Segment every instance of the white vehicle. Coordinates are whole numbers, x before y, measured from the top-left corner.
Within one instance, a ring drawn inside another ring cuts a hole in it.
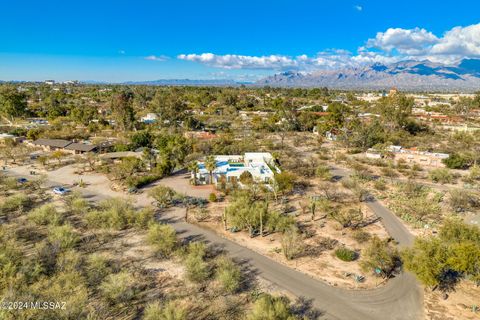
[[[69,190],[63,187],[59,186],[53,189],[53,193],[59,195],[64,195],[69,192]]]

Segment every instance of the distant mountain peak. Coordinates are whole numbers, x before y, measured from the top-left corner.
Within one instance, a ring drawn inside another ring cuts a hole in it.
[[[456,64],[449,65],[432,62],[428,60],[419,61],[409,60],[386,64],[377,62],[362,68],[347,68],[335,70],[320,70],[309,73],[303,73],[292,71],[283,72],[261,80],[255,84],[260,85],[298,87],[326,87],[342,89],[367,89],[380,90],[394,86],[403,90],[426,91],[430,90],[453,91],[476,91],[480,89],[480,59],[465,59]]]

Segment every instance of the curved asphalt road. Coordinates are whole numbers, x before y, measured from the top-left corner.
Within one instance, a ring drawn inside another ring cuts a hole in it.
[[[347,290],[334,287],[285,266],[240,245],[219,236],[213,232],[188,223],[183,221],[183,210],[177,208],[166,213],[162,219],[171,224],[178,232],[179,236],[205,240],[215,245],[219,245],[233,257],[246,262],[254,268],[260,276],[297,296],[313,299],[313,306],[324,312],[322,319],[361,320],[405,320],[420,319],[422,315],[422,294],[413,275],[407,273],[403,273],[392,279],[384,286],[376,289],[366,290]],[[403,246],[407,246],[412,243],[413,237],[393,213],[374,200],[367,204],[382,220],[389,234]],[[94,194],[85,189],[78,188],[84,195],[94,200],[98,200],[111,197],[109,191],[98,191]],[[151,202],[144,193],[134,197],[138,205],[146,205]],[[341,169],[333,169],[333,174],[341,178],[348,175],[348,171]],[[54,177],[50,177],[45,185],[66,185],[57,181]]]

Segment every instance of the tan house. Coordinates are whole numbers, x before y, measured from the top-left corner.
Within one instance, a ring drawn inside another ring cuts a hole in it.
[[[0,133],[0,146],[5,146],[10,141],[16,143],[20,143],[25,139],[24,137],[20,137],[5,133]]]
[[[63,150],[72,154],[83,154],[89,152],[95,152],[99,149],[96,145],[81,143],[77,143],[73,142],[65,147]]]
[[[421,166],[434,167],[445,167],[443,160],[449,157],[449,155],[444,153],[440,153],[424,151],[419,151],[415,148],[406,149],[401,146],[393,146],[388,147],[385,154],[379,151],[372,148],[368,149],[365,153],[365,157],[371,159],[380,159],[385,157],[392,158],[395,162],[402,161],[409,164],[416,164]]]
[[[446,167],[442,160],[446,159],[450,156],[444,153],[440,153],[424,151],[418,151],[416,148],[406,149],[400,146],[390,146],[389,150],[394,156],[394,160],[398,162],[401,159],[410,164],[417,164],[421,166],[438,167]]]
[[[32,143],[33,146],[41,147],[44,151],[48,151],[63,150],[64,148],[72,143],[72,141],[65,140],[61,139],[45,139],[41,138],[34,141]]]

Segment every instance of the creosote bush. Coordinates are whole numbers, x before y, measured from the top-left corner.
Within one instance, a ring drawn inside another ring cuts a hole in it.
[[[210,277],[211,273],[211,269],[209,265],[205,260],[206,252],[206,247],[204,243],[200,242],[193,242],[189,244],[187,251],[188,252],[185,261],[186,276],[191,282],[201,283],[205,281]]]
[[[352,238],[359,243],[363,243],[368,241],[371,237],[370,233],[366,232],[368,231],[360,230],[354,230],[352,234]]]
[[[103,297],[109,302],[114,304],[127,302],[134,298],[136,289],[135,286],[136,281],[134,277],[129,273],[125,271],[122,271],[116,274],[111,274],[107,276],[105,280],[101,283],[100,287],[100,291]]]
[[[345,247],[342,247],[335,250],[335,256],[339,259],[343,261],[349,262],[355,260],[357,256],[356,252]]]
[[[240,268],[229,258],[222,256],[217,261],[216,278],[219,282],[224,290],[229,293],[235,293],[240,288],[241,282],[241,278],[242,276]]]
[[[135,213],[132,205],[123,199],[115,198],[102,201],[97,209],[89,211],[85,216],[87,223],[93,228],[120,230],[127,228],[134,219],[136,213]]]
[[[29,213],[28,218],[36,224],[39,225],[58,225],[62,223],[64,219],[63,215],[57,210],[53,204],[47,204],[35,209]]]
[[[157,254],[161,257],[167,258],[172,255],[175,250],[177,246],[177,241],[176,232],[172,226],[164,224],[151,223],[148,229],[147,238],[148,243],[153,247]]]
[[[143,320],[187,320],[187,313],[185,309],[179,302],[175,301],[169,301],[163,305],[159,302],[155,302],[148,304],[146,308],[144,313]]]
[[[48,240],[52,243],[57,245],[63,249],[73,248],[79,240],[78,236],[70,224],[66,224],[61,226],[54,226],[50,227],[48,235]]]
[[[30,198],[30,197],[23,193],[19,193],[12,196],[8,197],[4,200],[3,204],[0,204],[0,215],[10,214],[15,213],[19,214],[23,212],[23,210],[27,209],[31,206],[32,202]]]

